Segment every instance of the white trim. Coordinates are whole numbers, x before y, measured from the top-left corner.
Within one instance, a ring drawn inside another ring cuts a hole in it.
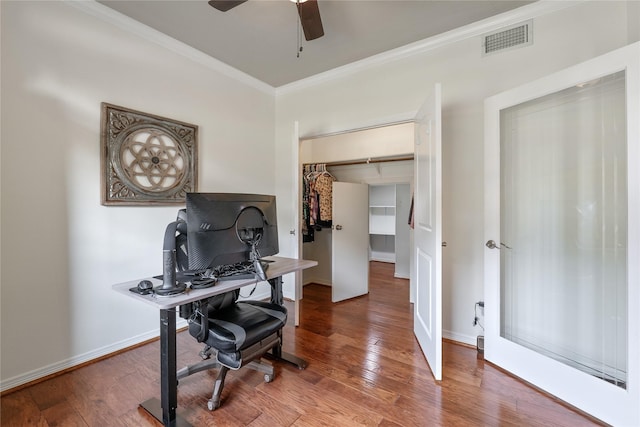
[[[442,337],[450,340],[465,344],[471,345],[475,347],[477,343],[477,337],[458,333],[442,329]],[[480,333],[481,336],[484,333]]]
[[[93,0],[89,1],[64,0],[65,3],[74,7],[105,22],[112,24],[122,29],[187,58],[206,67],[262,92],[269,95],[275,96],[275,88],[219,60],[165,34]]]
[[[419,41],[305,78],[276,88],[186,44],[95,1],[63,0],[68,4],[88,14],[170,50],[211,69],[267,94],[278,96],[357,73],[361,71],[418,54],[422,54],[438,48],[510,25],[577,5],[587,0],[556,1],[550,0],[541,0],[495,16]]]
[[[582,3],[588,0],[563,1],[541,0],[518,8],[444,33],[391,50],[339,67],[275,88],[276,96],[282,95],[355,74],[364,70],[419,54],[423,54],[450,44],[483,34],[533,18],[558,11]]]
[[[65,370],[97,359],[131,347],[149,340],[159,337],[160,333],[159,328],[154,330],[135,336],[95,350],[54,363],[25,373],[5,380],[0,381],[0,393],[33,381],[38,380],[53,374],[59,373]],[[187,327],[187,322],[181,319],[176,322],[176,328]]]

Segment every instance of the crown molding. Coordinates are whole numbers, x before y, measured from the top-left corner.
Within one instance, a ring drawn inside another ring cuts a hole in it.
[[[355,74],[378,66],[396,61],[412,56],[426,53],[469,38],[479,36],[492,31],[527,20],[581,4],[588,0],[573,0],[569,1],[557,0],[540,0],[535,2],[501,14],[419,41],[391,50],[300,80],[275,88],[276,97]]]
[[[154,43],[259,91],[276,97],[358,73],[378,66],[400,60],[415,55],[424,54],[447,45],[496,30],[506,26],[571,7],[589,0],[540,0],[513,10],[416,42],[305,78],[276,88],[165,34],[93,0],[64,0],[64,2],[86,13]]]
[[[276,95],[274,87],[218,60],[159,31],[154,29],[93,0],[89,1],[83,0],[64,0],[64,2],[107,23],[111,24],[187,58],[208,68],[271,96]]]

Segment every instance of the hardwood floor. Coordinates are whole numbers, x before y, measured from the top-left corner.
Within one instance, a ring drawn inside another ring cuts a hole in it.
[[[205,408],[215,377],[210,371],[196,374],[181,381],[179,388],[179,413],[195,426],[578,426],[599,425],[595,421],[576,412],[478,358],[475,349],[447,342],[443,346],[444,369],[443,380],[439,385],[434,381],[412,332],[412,313],[408,298],[408,281],[393,278],[392,264],[372,263],[369,295],[332,305],[330,288],[318,285],[306,285],[301,306],[301,325],[296,328],[290,324],[285,328],[284,349],[306,359],[310,364],[305,371],[277,362],[275,381],[266,384],[261,373],[249,370],[232,371],[227,377],[222,406],[212,413]],[[159,341],[150,343],[3,396],[0,415],[2,426],[158,426],[137,404],[159,394]],[[184,331],[178,334],[178,367],[198,361],[200,345]]]

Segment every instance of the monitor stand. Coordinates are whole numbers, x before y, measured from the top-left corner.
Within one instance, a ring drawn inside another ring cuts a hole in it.
[[[250,260],[253,264],[254,269],[256,277],[262,281],[268,280],[266,278],[266,274],[264,270],[260,261],[258,253],[256,247],[258,242],[254,242],[251,249],[250,256]]]
[[[160,297],[169,297],[179,295],[186,292],[186,284],[184,283],[177,282],[172,286],[166,286],[164,285],[154,288],[154,294]]]
[[[185,283],[181,283],[176,280],[176,261],[175,238],[176,223],[173,223],[168,226],[165,236],[165,244],[163,248],[163,284],[160,286],[153,289],[156,296],[163,297],[175,296],[185,292],[187,287]]]
[[[263,227],[246,227],[237,230],[237,234],[240,240],[246,244],[251,246],[249,260],[253,265],[254,272],[257,279],[264,281],[266,280],[266,274],[260,262],[257,246],[261,241],[263,234]]]

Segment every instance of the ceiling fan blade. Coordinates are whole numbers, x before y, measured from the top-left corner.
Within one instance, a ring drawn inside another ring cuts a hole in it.
[[[211,0],[207,2],[211,6],[220,11],[225,12],[247,1],[248,0]]]
[[[303,3],[297,3],[298,10],[302,27],[303,27],[305,38],[308,41],[322,37],[324,34],[322,23],[318,6],[317,0],[308,0]]]

